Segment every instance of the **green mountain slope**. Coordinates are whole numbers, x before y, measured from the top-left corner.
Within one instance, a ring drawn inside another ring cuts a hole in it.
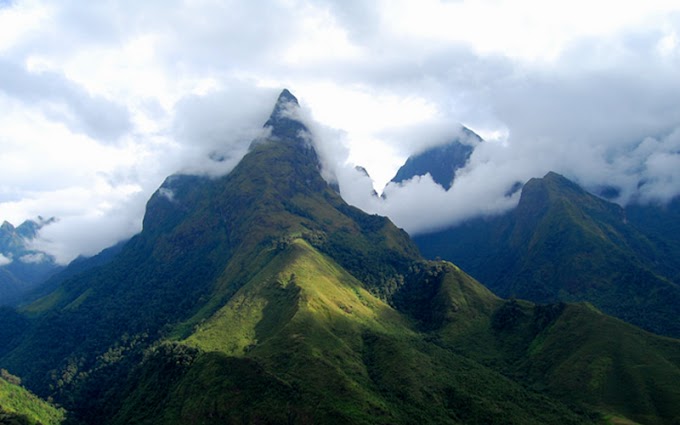
[[[35,425],[54,425],[62,423],[65,417],[64,411],[40,399],[21,386],[18,378],[9,374],[3,369],[0,374],[0,424]]]
[[[197,328],[184,342],[196,349],[190,362],[170,384],[161,404],[147,406],[149,388],[159,388],[155,376],[143,377],[134,384],[128,398],[140,401],[118,415],[116,423],[155,423],[161,417],[163,423],[222,423],[231,421],[250,423],[314,422],[327,423],[472,423],[486,421],[522,424],[541,423],[588,423],[590,419],[571,411],[560,403],[528,390],[486,367],[426,341],[411,325],[408,319],[366,290],[363,284],[304,240],[297,239],[282,247],[268,264],[233,296],[227,304]],[[155,358],[163,364],[168,361]]]
[[[10,332],[6,344],[1,347],[2,364],[23,377],[27,385],[44,395],[52,394],[73,410],[97,416],[94,406],[79,404],[80,393],[95,401],[90,392],[98,392],[104,375],[119,367],[117,353],[126,353],[131,364],[147,344],[170,335],[189,332],[194,324],[209,317],[219,308],[266,263],[273,254],[269,249],[301,236],[312,242],[321,251],[331,253],[345,267],[363,280],[370,289],[387,297],[409,265],[418,259],[417,250],[406,234],[383,217],[369,216],[345,204],[320,176],[315,152],[303,137],[298,137],[299,123],[275,113],[269,123],[276,125],[271,140],[254,143],[250,152],[230,175],[217,179],[189,176],[171,176],[148,203],[143,232],[131,240],[113,260],[66,279],[56,290],[22,309],[31,322],[21,338]],[[289,93],[282,101],[292,102]]]
[[[538,305],[513,299],[506,301],[498,299],[466,274],[446,272],[456,266],[439,266],[428,284],[430,296],[420,302],[424,314],[419,321],[421,329],[428,329],[427,338],[440,347],[472,359],[514,381],[573,406],[584,406],[616,421],[633,421],[644,424],[671,424],[680,419],[680,406],[676,403],[680,396],[680,340],[660,337],[603,314],[588,304],[559,304]],[[430,311],[444,312],[432,317]]]
[[[407,235],[385,218],[369,215],[347,205],[321,177],[315,151],[307,141],[304,126],[290,115],[298,101],[284,90],[270,119],[271,137],[256,141],[234,171],[223,177],[171,176],[148,202],[143,229],[114,256],[64,278],[55,290],[18,311],[0,308],[0,316],[8,325],[0,329],[0,365],[21,376],[27,386],[42,396],[51,396],[69,410],[69,424],[291,423],[574,424],[602,423],[601,413],[628,418],[647,417],[652,424],[672,423],[674,409],[645,410],[646,401],[623,406],[598,396],[584,401],[560,392],[559,374],[548,376],[543,386],[533,386],[539,375],[522,344],[534,336],[521,325],[517,330],[493,327],[507,304],[451,263],[424,261]],[[654,361],[655,368],[673,378],[677,367],[678,341],[650,336],[635,350]],[[680,405],[680,399],[670,386],[640,387],[639,399],[662,398],[670,405]],[[637,356],[625,345],[599,348],[600,356]],[[555,328],[555,338],[567,341],[585,325],[577,324],[570,328]],[[568,357],[580,358],[586,347],[570,344],[562,348]],[[564,374],[577,373],[582,362],[558,362]],[[615,338],[638,330],[623,324],[609,329]],[[626,362],[620,372],[634,374],[635,362]],[[615,385],[615,376],[604,375],[603,385]],[[592,333],[603,331],[595,322]],[[528,303],[522,308],[541,310]]]
[[[588,301],[607,313],[654,332],[677,337],[680,333],[680,287],[673,279],[679,264],[677,258],[627,220],[625,211],[617,205],[593,196],[565,178],[554,173],[550,173],[541,179],[531,179],[524,188],[517,208],[500,217],[476,220],[451,229],[414,238],[426,256],[438,256],[454,261],[498,294],[505,297],[513,296],[541,303],[559,301]]]

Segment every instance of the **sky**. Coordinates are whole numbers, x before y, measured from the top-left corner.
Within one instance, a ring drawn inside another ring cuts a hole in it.
[[[475,216],[502,213],[517,204],[519,194],[505,196],[512,185],[556,170],[592,191],[616,187],[616,202],[663,202],[680,193],[680,2],[664,1],[417,0],[254,1],[180,0],[146,1],[0,0],[0,219],[16,224],[38,216],[58,218],[58,222],[43,228],[35,245],[65,263],[79,255],[91,255],[140,231],[146,201],[168,175],[179,172],[218,175],[226,173],[244,155],[251,140],[258,137],[280,90],[287,87],[298,97],[328,178],[338,180],[344,199],[368,211],[385,215],[413,234],[452,225]],[[425,176],[400,185],[386,184],[409,155],[452,139],[463,124],[484,138],[447,193]],[[355,170],[356,164],[366,168],[372,180]],[[386,199],[372,197],[372,189],[385,193]],[[206,158],[226,158],[218,164]]]

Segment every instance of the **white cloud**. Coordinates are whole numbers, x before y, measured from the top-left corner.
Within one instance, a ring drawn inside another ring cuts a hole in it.
[[[178,166],[180,172],[215,175],[224,174],[232,169],[245,154],[252,140],[263,136],[266,131],[263,127],[276,101],[279,90],[257,87],[240,83],[201,95],[189,95],[178,102],[175,108],[175,118],[172,129],[175,139],[182,145]]]
[[[48,256],[46,254],[42,253],[34,253],[32,254],[27,254],[20,257],[19,260],[20,261],[24,263],[31,264],[38,264],[44,262],[48,260]]]
[[[546,2],[538,0],[457,1],[447,2],[428,0],[413,2],[404,0],[397,2],[389,2],[391,7],[384,7],[385,22],[390,32],[403,38],[425,40],[435,43],[440,42],[469,44],[479,54],[499,54],[522,60],[555,60],[566,46],[580,37],[601,37],[633,27],[654,27],[665,20],[670,11],[680,11],[680,6],[672,1],[627,2],[578,0],[566,2]]]
[[[175,196],[174,192],[170,189],[164,187],[160,187],[158,191],[159,194],[164,197],[168,200],[172,202],[176,201],[175,200]]]
[[[339,174],[341,194],[346,201],[369,212],[388,216],[399,226],[412,234],[431,231],[481,215],[495,215],[516,206],[520,192],[509,193],[515,183],[525,181],[535,175],[536,168],[516,168],[509,156],[510,152],[502,143],[487,141],[477,146],[467,166],[458,171],[452,187],[447,191],[433,181],[429,174],[399,184],[391,183],[386,186],[382,197],[378,197],[373,194],[370,180],[359,172],[347,169]]]
[[[121,105],[100,96],[93,96],[82,88],[66,78],[60,73],[48,71],[38,72],[32,72],[14,64],[0,59],[0,90],[8,95],[27,103],[29,107],[39,108],[44,116],[51,120],[65,124],[70,130],[76,133],[84,133],[93,138],[105,141],[113,141],[129,130],[130,126],[128,111]]]
[[[4,256],[3,254],[0,254],[0,267],[8,265],[12,263],[12,259]]]

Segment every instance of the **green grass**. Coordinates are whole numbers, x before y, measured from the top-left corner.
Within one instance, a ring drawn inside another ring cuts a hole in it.
[[[35,315],[46,312],[58,305],[65,295],[65,291],[63,287],[59,287],[53,292],[49,294],[22,308],[21,311],[26,313],[30,315]]]
[[[541,347],[535,350],[527,361],[532,364],[530,375],[535,380],[544,380],[551,392],[580,403],[595,405],[605,411],[612,412],[641,423],[658,424],[680,420],[680,361],[677,356],[680,351],[680,341],[661,338],[632,327],[620,321],[578,305],[569,305],[555,323],[542,334],[544,341]],[[565,350],[565,346],[573,347]]]
[[[637,422],[635,422],[628,419],[612,415],[605,415],[605,419],[608,425],[641,425]]]
[[[336,264],[322,255],[302,239],[296,239],[273,259],[208,320],[198,325],[195,332],[187,339],[187,343],[207,351],[219,351],[231,355],[241,355],[272,336],[291,320],[314,320],[322,325],[334,320],[345,321],[356,327],[363,326],[381,332],[403,332],[403,321],[397,313],[364,289],[360,283]]]
[[[65,412],[42,400],[19,385],[13,384],[0,377],[0,423],[12,423],[10,417],[17,423],[52,425],[60,424],[65,419]]]

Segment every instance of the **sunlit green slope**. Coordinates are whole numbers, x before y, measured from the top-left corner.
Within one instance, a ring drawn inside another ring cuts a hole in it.
[[[39,424],[46,425],[54,425],[62,423],[65,417],[65,412],[42,400],[19,385],[18,378],[17,378],[2,370],[0,378],[0,424],[35,425]]]

